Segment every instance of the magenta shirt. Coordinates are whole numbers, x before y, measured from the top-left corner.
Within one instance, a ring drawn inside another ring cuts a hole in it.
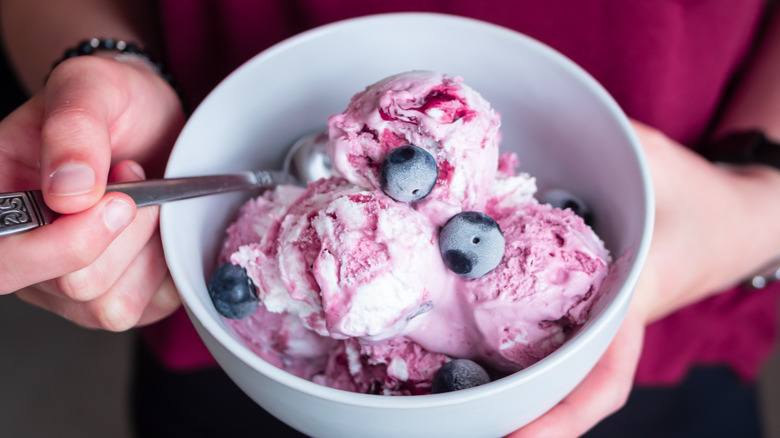
[[[449,13],[485,20],[520,31],[557,49],[593,75],[613,96],[629,116],[657,128],[683,144],[694,147],[712,121],[730,81],[748,55],[762,16],[765,0],[599,0],[577,1],[553,0],[516,0],[477,2],[470,0],[402,0],[386,1],[364,0],[160,0],[170,67],[190,102],[197,103],[227,74],[254,55],[278,41],[312,27],[347,18],[383,12],[422,11]],[[744,379],[754,379],[775,342],[778,286],[762,291],[732,290],[684,309],[648,327],[637,377],[639,383],[672,383],[680,380],[692,364],[729,363]],[[147,338],[164,363],[175,369],[191,369],[216,363],[196,335],[183,310],[144,331]]]

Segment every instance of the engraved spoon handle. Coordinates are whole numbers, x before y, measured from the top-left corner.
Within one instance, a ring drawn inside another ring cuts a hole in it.
[[[288,173],[280,171],[248,171],[243,173],[151,180],[108,184],[105,192],[124,192],[133,199],[138,207],[154,205],[177,200],[222,193],[261,188],[269,188],[281,184],[297,183]],[[5,193],[0,193],[0,236],[21,233],[50,223],[60,215],[47,207],[39,190]]]
[[[0,236],[14,234],[26,231],[49,223],[55,219],[59,214],[49,209],[45,204],[40,190],[34,191],[13,192],[0,194]]]

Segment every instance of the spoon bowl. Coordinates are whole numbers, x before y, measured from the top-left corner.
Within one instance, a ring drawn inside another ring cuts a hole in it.
[[[302,183],[312,182],[332,176],[333,172],[330,160],[326,152],[327,138],[327,134],[323,132],[316,133],[303,136],[292,145],[284,160],[283,169]]]

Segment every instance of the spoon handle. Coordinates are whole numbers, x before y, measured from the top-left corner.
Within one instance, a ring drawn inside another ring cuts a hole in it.
[[[105,192],[121,192],[130,196],[139,207],[202,196],[229,192],[272,187],[281,184],[294,184],[295,180],[287,172],[275,171],[249,171],[241,173],[138,181],[108,184]],[[60,215],[47,207],[40,190],[22,191],[23,192],[0,193],[0,236],[21,233],[50,223]]]

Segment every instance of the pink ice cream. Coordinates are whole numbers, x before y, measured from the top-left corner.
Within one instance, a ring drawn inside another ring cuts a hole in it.
[[[424,211],[433,222],[440,225],[454,214],[464,210],[481,210],[495,175],[498,154],[500,117],[478,93],[464,84],[460,77],[449,77],[435,72],[415,71],[389,77],[369,87],[354,96],[345,112],[328,118],[329,152],[334,169],[351,183],[375,190],[379,189],[379,165],[391,149],[408,144],[419,146],[432,154],[439,168],[438,181],[432,193],[418,203],[417,209]]]
[[[309,330],[336,339],[356,338],[380,340],[406,333],[413,316],[422,312],[446,290],[449,274],[444,270],[436,244],[436,228],[424,216],[376,191],[368,191],[335,177],[314,182],[290,205],[285,204],[296,197],[289,197],[291,188],[283,187],[247,204],[242,211],[242,216],[229,229],[222,257],[245,267],[257,287],[260,300],[270,312],[295,314]],[[256,239],[245,244],[237,244],[237,239],[255,232]],[[258,225],[257,214],[265,215],[265,227]],[[282,215],[278,210],[286,206]],[[430,265],[441,269],[430,270]]]
[[[610,257],[602,242],[576,214],[539,203],[534,197],[537,188],[531,175],[516,172],[518,158],[510,153],[498,157],[499,117],[486,101],[456,78],[429,72],[411,72],[387,78],[354,96],[345,112],[329,119],[329,155],[338,175],[309,184],[308,189],[282,186],[246,203],[228,231],[219,260],[243,266],[256,286],[261,305],[252,316],[228,322],[254,352],[284,370],[321,384],[350,391],[394,395],[426,394],[437,369],[453,358],[473,359],[495,373],[513,372],[533,364],[559,347],[586,319],[607,274]],[[438,243],[439,228],[451,215],[468,210],[482,211],[497,220],[506,241],[503,258],[497,267],[481,278],[469,279],[450,271],[443,262]],[[420,202],[399,203],[381,192],[377,168],[389,150],[411,143],[432,153],[439,167],[439,177],[432,192]]]
[[[239,218],[229,227],[220,257],[220,263],[227,261],[243,266],[256,286],[262,306],[251,316],[237,321],[228,320],[238,336],[246,340],[250,349],[269,362],[300,377],[338,388],[354,391],[401,395],[426,393],[435,370],[448,360],[447,356],[425,350],[403,336],[415,331],[423,316],[450,290],[455,279],[443,265],[436,242],[437,229],[425,216],[377,191],[365,190],[336,177],[311,183],[306,191],[283,185],[247,203],[241,209]]]
[[[507,240],[504,258],[496,269],[482,277],[466,283],[466,290],[473,307],[473,316],[476,329],[482,337],[483,352],[494,366],[507,370],[515,370],[531,365],[553,352],[568,338],[572,330],[584,323],[607,273],[609,256],[602,243],[580,217],[568,210],[562,210],[534,202],[529,202],[512,210],[490,211],[501,227]]]
[[[499,173],[492,187],[492,196],[488,198],[485,211],[498,222],[506,240],[504,257],[495,269],[480,278],[470,279],[454,276],[451,293],[444,296],[426,316],[418,329],[406,336],[431,351],[441,352],[453,357],[473,359],[502,371],[516,371],[537,362],[559,347],[575,329],[584,323],[606,277],[610,257],[602,242],[582,219],[570,210],[563,210],[539,203],[532,196],[536,189],[534,180],[528,174],[508,175]],[[506,173],[516,160],[512,154],[501,156],[501,166]]]
[[[365,343],[353,338],[343,342],[331,353],[324,372],[311,379],[320,384],[349,391],[373,394],[394,395],[417,395],[429,393],[432,379],[436,371],[445,363],[451,359],[447,355],[427,351],[417,344],[404,337],[396,338],[377,343]]]

